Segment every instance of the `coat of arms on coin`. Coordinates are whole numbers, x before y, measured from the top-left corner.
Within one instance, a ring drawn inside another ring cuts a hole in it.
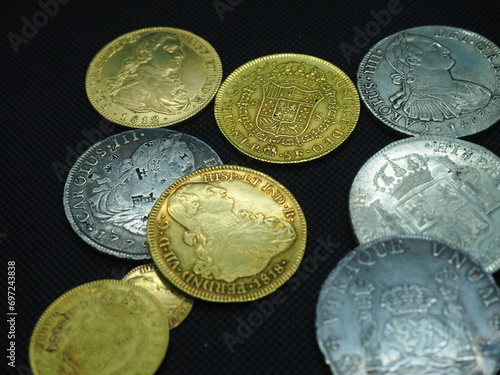
[[[331,63],[315,57],[297,54],[278,54],[266,56],[250,61],[234,71],[222,84],[215,101],[215,117],[222,132],[231,143],[241,152],[259,160],[275,163],[295,163],[315,159],[332,151],[347,139],[357,123],[360,107],[358,94],[354,85],[347,75]]]

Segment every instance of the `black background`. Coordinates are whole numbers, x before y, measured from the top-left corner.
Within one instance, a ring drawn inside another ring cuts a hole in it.
[[[139,263],[109,257],[90,247],[74,233],[66,218],[62,202],[64,182],[70,166],[91,143],[130,129],[119,125],[106,125],[86,97],[84,82],[90,60],[106,44],[124,33],[145,27],[166,26],[188,30],[208,40],[218,52],[223,64],[224,78],[243,63],[265,55],[288,52],[312,55],[331,62],[347,73],[354,82],[360,60],[372,45],[384,37],[407,28],[425,25],[449,25],[474,31],[499,44],[498,23],[500,19],[496,1],[328,1],[174,0],[84,1],[72,0],[52,9],[53,16],[43,18],[41,2],[9,0],[1,12],[1,114],[0,153],[1,199],[0,244],[3,309],[0,364],[5,374],[29,374],[28,344],[33,328],[43,311],[64,292],[89,281],[122,277]],[[308,224],[308,244],[303,264],[294,278],[280,288],[280,294],[267,297],[258,302],[268,307],[264,317],[255,303],[219,304],[196,300],[190,315],[180,326],[172,330],[167,354],[157,374],[329,374],[315,337],[315,311],[318,294],[323,281],[341,258],[356,246],[348,214],[348,191],[357,172],[367,159],[383,147],[406,136],[392,131],[374,119],[363,104],[358,125],[342,147],[315,161],[292,165],[275,165],[257,161],[242,155],[223,137],[214,119],[213,102],[197,116],[170,128],[196,136],[211,146],[226,164],[235,164],[259,170],[278,180],[292,192],[303,208]],[[16,261],[16,369],[7,366],[7,261]],[[497,126],[466,139],[500,154],[500,133]],[[41,24],[15,49],[8,36],[10,32],[22,38],[25,20]],[[224,339],[225,335],[240,336],[241,341],[230,347]],[[243,333],[240,322],[252,322],[256,327]],[[314,254],[327,255],[321,262]],[[341,46],[353,48],[348,55]]]

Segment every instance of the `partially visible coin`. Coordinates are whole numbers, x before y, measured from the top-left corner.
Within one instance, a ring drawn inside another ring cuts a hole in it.
[[[347,75],[337,67],[326,61],[312,56],[297,54],[276,54],[262,57],[251,61],[238,68],[223,82],[215,100],[215,116],[219,127],[225,136],[239,151],[258,160],[275,163],[295,163],[315,159],[332,151],[347,139],[356,125],[360,109],[359,97],[355,86]]]
[[[218,54],[206,40],[188,31],[167,27],[154,27],[134,31],[121,36],[109,43],[100,50],[91,62],[86,77],[86,90],[88,98],[97,111],[108,120],[126,126],[138,128],[154,128],[175,124],[197,114],[213,99],[222,79],[222,66]]]
[[[124,132],[107,138],[95,144],[82,154],[70,170],[64,189],[64,204],[66,215],[73,229],[83,240],[95,248],[107,254],[130,259],[148,259],[150,256],[146,241],[146,233],[147,217],[157,198],[175,181],[182,176],[197,169],[223,164],[217,154],[206,144],[193,136],[165,129],[144,129]]]
[[[494,125],[500,118],[500,49],[491,41],[476,33],[456,27],[442,26],[421,26],[401,31],[385,38],[373,46],[361,61],[358,72],[358,87],[362,99],[371,112],[383,123],[393,129],[409,135],[439,135],[453,137],[461,137],[477,133]]]
[[[35,375],[56,374],[97,374],[101,375],[122,374],[154,374],[164,358],[169,340],[169,331],[168,322],[159,301],[147,291],[124,281],[116,280],[100,280],[81,285],[62,295],[49,306],[40,318],[33,331],[29,348],[30,366]]]
[[[500,291],[492,276],[471,256],[452,244],[426,236],[404,235],[387,237],[359,246],[347,255],[330,274],[322,286],[317,305],[316,329],[319,346],[334,375],[396,374],[493,375],[499,369],[500,351]]]
[[[194,300],[177,290],[175,287],[160,274],[154,264],[147,264],[136,267],[129,272],[123,279],[124,280],[147,290],[154,295],[161,303],[169,323],[170,329],[177,327],[188,315],[192,308]]]
[[[398,234],[424,234],[443,239],[454,244],[478,258],[481,263],[490,273],[500,269],[500,158],[490,151],[476,144],[448,137],[430,136],[421,136],[400,140],[386,146],[368,160],[358,172],[351,187],[349,202],[350,217],[355,234],[361,244],[383,236]]]
[[[243,302],[257,299],[271,293],[288,280],[297,269],[304,254],[306,242],[306,223],[301,207],[289,191],[281,184],[263,173],[243,167],[224,165],[199,170],[179,179],[160,197],[152,210],[148,220],[147,239],[153,260],[160,271],[177,287],[191,296],[214,302]]]

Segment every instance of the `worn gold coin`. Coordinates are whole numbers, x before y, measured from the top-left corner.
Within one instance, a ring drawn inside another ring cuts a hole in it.
[[[35,375],[56,374],[97,374],[101,375],[112,374],[154,374],[165,357],[169,339],[169,326],[160,302],[148,291],[121,280],[100,280],[81,285],[67,292],[54,301],[41,316],[35,327],[30,341],[29,352],[31,368]]]
[[[214,302],[240,302],[258,299],[274,291],[292,276],[299,266],[305,250],[306,240],[306,222],[301,207],[289,191],[281,184],[263,173],[243,167],[225,165],[201,169],[182,177],[167,189],[157,201],[149,215],[147,227],[147,239],[153,261],[161,272],[177,287],[191,296]]]
[[[161,303],[169,323],[170,329],[177,327],[189,314],[193,305],[193,299],[178,290],[161,274],[153,264],[147,264],[136,267],[126,274],[123,280],[127,281],[137,286],[144,288],[154,295]]]
[[[297,54],[276,54],[262,57],[251,61],[238,68],[225,79],[216,95],[215,104],[215,116],[219,127],[227,139],[241,152],[258,160],[276,163],[295,163],[315,159],[332,151],[345,141],[354,129],[359,116],[360,106],[359,96],[355,86],[348,76],[336,66],[326,61],[312,56]]]
[[[104,46],[91,61],[86,78],[86,90],[88,98],[97,111],[108,120],[126,126],[138,128],[154,128],[175,124],[194,115],[204,108],[213,98],[220,84],[222,77],[222,66],[218,54],[206,40],[188,31],[167,27],[154,27],[134,31],[121,36]]]

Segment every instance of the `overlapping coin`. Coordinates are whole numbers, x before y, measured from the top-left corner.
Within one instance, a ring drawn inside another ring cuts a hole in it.
[[[439,135],[453,137],[461,137],[477,133],[494,125],[500,118],[500,49],[493,42],[478,34],[461,28],[445,26],[421,26],[401,31],[385,38],[373,46],[361,61],[358,72],[358,87],[362,99],[373,115],[390,128],[403,133],[413,135]]]
[[[159,196],[177,179],[197,169],[222,164],[221,160],[212,148],[197,138],[186,134],[165,129],[140,129],[120,133],[107,138],[95,144],[82,154],[70,170],[64,189],[64,204],[66,215],[73,229],[83,240],[101,252],[118,257],[132,259],[149,259],[150,256],[146,241],[147,216]]]
[[[424,234],[443,239],[456,245],[476,257],[489,273],[500,269],[500,158],[489,150],[473,143],[449,137],[429,136],[420,136],[393,142],[371,157],[358,172],[351,187],[349,202],[350,217],[354,231],[359,243],[365,243],[382,236],[398,234]]]
[[[494,375],[499,368],[500,352],[500,291],[493,278],[473,257],[452,244],[426,236],[412,235],[386,237],[360,246],[347,255],[331,273],[322,286],[317,305],[316,323],[318,344],[334,375],[357,374],[393,374]]]
[[[215,116],[219,127],[230,143],[243,153],[258,160],[275,163],[295,163],[315,159],[328,153],[335,149],[346,140],[353,130],[357,122],[360,108],[359,97],[355,86],[347,75],[333,64],[312,56],[297,54],[278,54],[261,57],[251,61],[238,68],[226,78],[216,96],[215,103]]]
[[[152,210],[148,220],[147,239],[153,260],[160,272],[166,276],[173,285],[191,296],[214,302],[242,302],[258,299],[276,290],[296,271],[304,254],[306,241],[306,222],[301,208],[291,193],[281,184],[269,176],[254,170],[237,166],[225,165],[202,169],[180,178],[160,197]]]
[[[169,340],[169,331],[168,322],[159,301],[147,291],[124,281],[116,280],[100,280],[82,285],[71,290],[61,296],[48,307],[35,326],[30,342],[29,353],[31,368],[35,375],[56,374],[154,374],[164,358]]]
[[[213,99],[222,79],[222,66],[218,54],[206,40],[188,31],[167,27],[155,27],[137,30],[121,36],[109,43],[100,50],[91,62],[86,77],[86,90],[88,98],[97,111],[108,120],[126,126],[138,128],[154,128],[175,124],[197,114]]]
[[[147,290],[155,296],[161,303],[169,323],[170,329],[177,327],[189,314],[193,305],[193,299],[184,294],[179,291],[159,273],[156,267],[152,264],[147,264],[136,267],[124,276],[124,280]]]

